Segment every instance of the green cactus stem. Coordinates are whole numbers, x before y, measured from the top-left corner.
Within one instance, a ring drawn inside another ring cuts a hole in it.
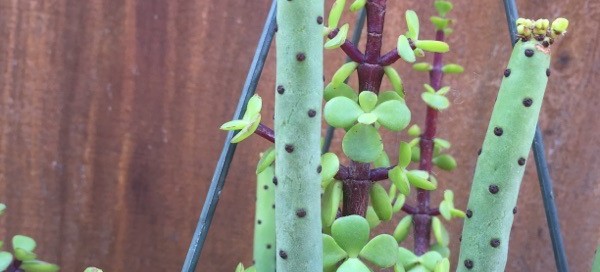
[[[277,66],[275,101],[276,169],[276,205],[277,271],[285,272],[296,271],[322,271],[322,247],[320,199],[321,185],[320,166],[321,105],[323,97],[323,40],[322,36],[323,26],[324,0],[300,1],[278,0],[277,7],[278,31],[276,36]]]
[[[515,45],[507,68],[504,72],[503,78],[476,167],[464,224],[458,267],[457,271],[484,271],[488,272],[503,271],[506,265],[510,233],[515,213],[520,184],[525,170],[526,160],[529,154],[550,71],[550,51],[547,43],[542,42],[543,38],[530,38],[522,35],[521,39]]]
[[[253,259],[256,271],[261,272],[274,272],[276,267],[275,241],[275,185],[273,182],[275,167],[271,165],[257,175],[256,200],[254,239]]]

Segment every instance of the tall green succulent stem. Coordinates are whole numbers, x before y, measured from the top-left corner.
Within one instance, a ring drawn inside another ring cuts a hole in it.
[[[274,272],[276,267],[276,258],[275,249],[276,245],[275,230],[275,191],[273,181],[275,171],[274,166],[269,166],[257,175],[255,222],[254,237],[254,245],[253,254],[254,266],[257,272]]]
[[[550,52],[536,41],[532,40],[527,42],[519,41],[514,48],[500,88],[480,155],[476,167],[464,224],[458,267],[457,271],[476,271],[497,272],[504,271],[507,259],[510,232],[516,210],[517,198],[521,181],[524,173],[526,161],[530,150],[550,70]]]
[[[320,154],[321,108],[323,88],[323,26],[324,0],[301,1],[278,0],[277,6],[278,32],[276,36],[277,66],[275,101],[276,167],[276,208],[277,268],[279,272],[302,271],[321,271],[323,263],[320,205]]]

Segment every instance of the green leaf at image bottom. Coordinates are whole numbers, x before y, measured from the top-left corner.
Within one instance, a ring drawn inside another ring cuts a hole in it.
[[[345,154],[351,159],[358,162],[367,163],[375,161],[379,156],[383,150],[383,145],[381,137],[375,127],[369,125],[359,124],[355,124],[344,136],[342,143],[342,147]]]
[[[360,252],[359,256],[381,268],[387,268],[393,266],[397,261],[398,256],[397,251],[398,245],[395,239],[390,235],[386,234],[382,234],[373,238]]]
[[[26,261],[21,264],[20,268],[26,272],[54,272],[59,271],[59,267],[57,265],[38,260],[34,260],[30,261]]]
[[[351,215],[336,219],[332,225],[331,232],[336,243],[352,258],[357,257],[361,250],[367,243],[369,239],[370,228],[367,220],[361,216],[357,215]]]
[[[347,260],[335,271],[340,272],[370,272],[370,269],[363,263],[358,259],[356,258],[351,258]]]
[[[13,258],[11,253],[3,251],[1,252],[0,253],[0,271],[4,271],[12,262]]]
[[[341,248],[339,246],[331,236],[323,234],[323,250],[324,254],[323,259],[324,268],[328,269],[332,268],[336,265],[342,260],[349,255]]]

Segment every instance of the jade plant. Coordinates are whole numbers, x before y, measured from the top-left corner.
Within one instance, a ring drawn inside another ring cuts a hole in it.
[[[13,272],[21,271],[30,272],[52,272],[60,270],[57,265],[39,260],[36,253],[34,251],[37,246],[36,241],[30,237],[22,235],[16,235],[12,237],[12,245],[13,253],[6,251],[0,251],[0,267],[0,271]],[[0,216],[6,211],[6,205],[0,203]],[[0,250],[2,249],[3,243],[4,242],[0,241]]]
[[[382,54],[382,41],[387,0],[356,0],[348,6],[345,0],[335,0],[326,21],[323,16],[323,2],[279,0],[277,14],[277,77],[275,87],[275,130],[261,123],[262,99],[257,95],[251,98],[242,119],[227,122],[220,129],[241,131],[231,141],[238,143],[254,133],[276,144],[262,155],[257,167],[257,194],[254,243],[254,265],[248,268],[240,263],[235,272],[250,271],[373,271],[387,268],[396,271],[450,271],[450,236],[441,219],[466,218],[458,270],[503,271],[513,210],[538,114],[549,71],[549,46],[566,31],[567,21],[561,18],[550,24],[548,20],[518,20],[520,42],[516,45],[505,75],[479,160],[468,210],[464,212],[454,206],[454,193],[446,189],[439,204],[432,204],[431,191],[438,189],[437,170],[452,171],[458,165],[449,152],[450,142],[437,136],[438,115],[451,106],[447,95],[452,89],[442,83],[445,75],[463,73],[463,66],[444,62],[443,54],[451,49],[444,39],[452,33],[452,20],[446,16],[453,8],[451,1],[435,0],[434,5],[437,15],[429,18],[435,30],[435,40],[420,38],[421,23],[416,13],[410,9],[405,12],[407,31],[397,38],[396,48]],[[427,105],[424,127],[412,124],[410,106],[417,102],[405,100],[405,91],[415,89],[405,87],[399,73],[392,65],[400,59],[411,64],[415,71],[428,73],[430,78],[419,98]],[[364,52],[346,38],[351,25],[339,23],[346,8],[352,12],[365,11],[367,18],[367,34]],[[331,126],[345,131],[341,146],[345,160],[331,151],[320,155],[321,117]],[[327,85],[323,86],[323,49],[341,49],[350,60],[336,71]],[[393,160],[387,155],[381,135],[385,131],[397,133],[405,130],[411,138],[387,149],[399,150]],[[401,211],[407,214],[398,221],[392,234],[370,235],[382,221],[391,221]],[[414,242],[412,250],[402,246],[412,230]],[[432,62],[416,61],[427,53],[434,53]],[[355,71],[358,79],[357,87],[346,83]],[[384,76],[390,82],[391,90],[381,88]],[[409,195],[416,190],[416,203],[410,203]],[[321,98],[326,102],[321,113]]]

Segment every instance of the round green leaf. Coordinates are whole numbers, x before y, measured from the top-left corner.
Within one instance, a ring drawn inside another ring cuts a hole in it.
[[[399,254],[398,263],[402,264],[403,267],[409,267],[414,265],[418,263],[419,262],[419,258],[411,251],[403,247],[399,247],[399,251],[398,249]]]
[[[448,74],[459,74],[464,72],[464,68],[461,66],[457,64],[447,64],[442,67],[442,72]]]
[[[366,216],[365,216],[369,224],[370,229],[372,229],[378,226],[381,222],[381,220],[379,219],[372,206],[368,206],[366,213]]]
[[[383,103],[377,106],[372,112],[377,115],[379,123],[386,128],[393,131],[399,131],[407,127],[410,122],[411,118],[411,113],[410,111],[404,102],[397,100],[391,100]]]
[[[1,252],[0,253],[0,271],[5,271],[8,267],[12,263],[13,259],[12,255],[8,252],[3,251]]]
[[[371,112],[377,103],[378,98],[376,93],[369,91],[364,91],[359,94],[359,104],[363,111],[366,112]]]
[[[412,219],[413,221],[412,215],[407,215],[401,220],[400,220],[393,233],[393,236],[398,243],[400,243],[404,241],[410,232],[412,224],[413,224]]]
[[[418,40],[420,26],[419,25],[419,20],[417,14],[412,10],[407,10],[405,14],[407,25],[408,30],[406,34],[406,37],[412,39],[413,41]]]
[[[28,251],[33,252],[36,247],[36,243],[35,240],[27,236],[21,235],[15,235],[12,239],[12,243],[13,249],[21,248],[22,249]]]
[[[409,43],[408,39],[404,35],[400,35],[397,42],[397,50],[400,57],[407,62],[412,63],[416,61],[416,57],[414,52]]]
[[[433,271],[436,272],[449,272],[450,270],[450,262],[448,258],[443,258],[442,260],[438,261]]]
[[[338,69],[335,73],[332,78],[331,83],[335,87],[336,87],[342,84],[351,74],[358,66],[358,63],[354,62],[347,62]]]
[[[337,214],[337,212],[343,196],[342,187],[342,181],[336,181],[330,183],[325,190],[322,197],[321,202],[321,216],[322,224],[325,228],[331,226],[335,219]]]
[[[14,254],[15,258],[21,261],[26,261],[33,260],[37,258],[37,255],[34,253],[30,251],[25,250],[21,248],[15,248],[14,250]]]
[[[249,99],[243,119],[246,120],[250,120],[256,114],[260,113],[260,112],[262,108],[262,98],[259,96],[255,94]]]
[[[261,156],[259,161],[257,165],[256,174],[258,174],[265,170],[268,167],[275,161],[275,149],[273,144],[271,147],[264,152]]]
[[[381,268],[391,267],[396,263],[398,256],[397,251],[398,245],[395,239],[390,235],[386,234],[382,234],[373,238],[361,251],[359,255],[366,260],[372,263]]]
[[[324,98],[327,102],[328,101],[334,98],[334,97],[343,96],[348,98],[354,101],[358,101],[358,96],[354,90],[348,85],[346,83],[342,83],[336,86],[333,85],[335,84],[330,83],[325,87],[324,92]]]
[[[412,146],[411,149],[412,153],[412,157],[411,158],[412,162],[419,162],[420,160],[420,147],[418,146]]]
[[[451,171],[455,169],[457,165],[456,161],[452,156],[447,154],[443,154],[432,159],[432,162],[441,169],[448,171]]]
[[[444,246],[448,246],[449,244],[449,236],[448,232],[445,227],[442,223],[440,219],[436,217],[432,217],[432,231],[436,240],[440,245]]]
[[[386,91],[379,94],[377,105],[379,105],[383,103],[391,100],[395,100],[399,101],[404,102],[404,99],[397,93],[393,91]]]
[[[400,76],[396,70],[391,66],[384,66],[384,72],[393,87],[395,92],[401,97],[403,98],[405,94],[404,95],[404,90],[403,83]]]
[[[399,157],[398,166],[402,168],[406,168],[409,164],[411,162],[412,152],[411,147],[408,143],[404,142],[400,142],[399,147]]]
[[[427,92],[425,92],[421,94],[421,96],[422,100],[429,106],[435,109],[439,110],[443,110],[449,107],[450,104],[448,99],[444,96]]]
[[[389,178],[402,194],[406,196],[410,194],[410,188],[406,173],[405,173],[404,169],[401,168],[396,166],[397,167],[395,167],[388,171],[388,176]]]
[[[377,159],[373,162],[373,166],[376,168],[384,167],[388,167],[391,166],[391,163],[387,154],[385,151],[384,149]]]
[[[383,150],[383,146],[381,137],[378,132],[373,126],[361,124],[355,124],[344,136],[342,143],[342,148],[345,154],[351,159],[358,162],[367,163],[375,161]]]
[[[383,221],[387,221],[391,219],[392,215],[392,205],[391,200],[383,186],[378,183],[374,183],[371,187],[369,192],[370,194],[370,200],[373,208],[379,219]]]
[[[420,128],[416,123],[409,128],[407,132],[409,136],[416,137],[420,136],[421,134],[421,130]]]
[[[221,125],[220,129],[229,131],[232,130],[238,130],[242,129],[247,126],[250,122],[247,120],[231,120]]]
[[[20,268],[26,272],[54,272],[59,271],[59,266],[53,264],[38,260],[33,260],[29,261],[26,261],[21,264]]]
[[[252,135],[259,125],[260,124],[261,116],[260,114],[256,114],[250,121],[250,123],[245,127],[241,130],[232,138],[231,143],[238,143]]]
[[[419,257],[420,261],[420,263],[424,266],[430,271],[434,270],[437,263],[443,258],[438,252],[434,251],[429,251]]]
[[[415,41],[415,46],[425,51],[437,53],[444,53],[449,51],[449,46],[447,43],[439,41],[431,40],[417,40],[419,41]]]
[[[357,257],[362,248],[366,245],[369,240],[370,227],[368,221],[360,215],[351,215],[336,219],[333,224],[331,230],[332,236],[340,247],[352,258]]]
[[[362,124],[369,125],[370,125],[376,122],[378,118],[374,113],[372,113],[368,112],[370,113],[365,113],[361,114],[358,118],[358,122]]]
[[[349,24],[344,24],[339,30],[336,36],[325,43],[324,46],[325,49],[332,49],[339,48],[346,40],[349,28]]]
[[[362,262],[359,259],[355,258],[350,258],[344,262],[336,271],[337,272],[370,272],[370,269]]]
[[[413,170],[405,172],[407,177],[409,182],[414,186],[421,189],[428,190],[434,190],[438,187],[434,185],[434,184],[427,180],[428,176],[427,172],[420,170]]]
[[[324,117],[328,124],[334,127],[339,128],[346,128],[352,126],[356,122],[358,117],[364,112],[357,103],[346,97],[339,96],[341,97],[336,97],[327,102],[324,108],[323,113]]]
[[[322,168],[321,173],[322,180],[329,180],[334,178],[334,177],[337,173],[338,172],[340,163],[339,164],[339,159],[335,153],[329,152],[324,154],[321,157],[321,164]]]
[[[434,2],[434,6],[437,11],[440,15],[440,16],[444,16],[453,9],[453,5],[450,1],[446,1],[438,0]]]
[[[326,269],[334,266],[338,264],[338,262],[347,257],[348,255],[335,241],[330,235],[323,234],[323,265]]]

